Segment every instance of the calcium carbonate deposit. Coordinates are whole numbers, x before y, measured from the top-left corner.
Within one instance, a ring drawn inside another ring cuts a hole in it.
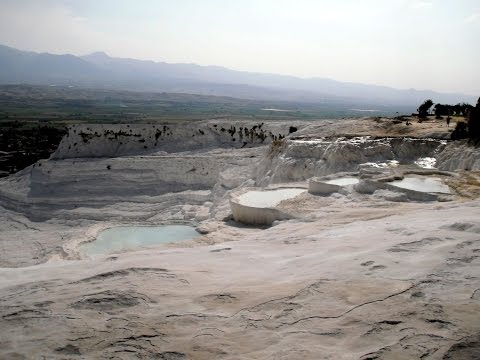
[[[478,359],[480,347],[480,150],[465,142],[449,142],[449,129],[436,122],[395,123],[390,118],[304,122],[209,120],[164,125],[154,124],[74,125],[49,160],[42,160],[0,181],[0,359],[291,359]],[[124,241],[115,235],[99,256],[84,256],[83,249],[105,229],[121,226],[159,226],[181,224],[200,236],[182,241],[149,247],[137,246],[126,251],[108,246]],[[318,194],[306,192],[311,178],[351,184]],[[266,210],[244,206],[234,211],[239,195],[244,194],[251,206],[274,206]],[[405,189],[391,184],[420,184],[420,191]]]

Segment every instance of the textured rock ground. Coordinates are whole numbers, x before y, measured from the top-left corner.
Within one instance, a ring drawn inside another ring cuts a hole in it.
[[[466,161],[476,164],[475,149],[468,148],[466,160],[457,149],[465,144],[404,141],[392,147],[392,142],[349,144],[328,137],[327,130],[318,125],[304,123],[278,147],[260,142],[234,147],[212,140],[199,152],[198,143],[173,154],[171,146],[145,152],[128,145],[119,153],[96,159],[58,156],[0,181],[0,359],[129,359],[133,358],[184,359],[478,359],[480,349],[480,224],[479,173],[465,168]],[[230,220],[229,193],[240,188],[281,183],[305,187],[308,176],[361,169],[371,178],[394,177],[401,171],[420,171],[413,163],[419,156],[437,157],[437,167],[456,172],[442,176],[455,192],[449,201],[415,201],[389,190],[378,190],[370,194],[357,193],[351,186],[326,198],[305,193],[280,205],[282,209],[296,214],[296,218],[268,228],[248,227]],[[79,259],[78,243],[89,240],[101,229],[116,224],[154,224],[176,222],[196,224],[204,235],[194,241],[108,255],[93,259]],[[344,121],[341,135],[377,135],[377,127],[390,136],[399,129],[383,120]],[[395,160],[401,163],[395,168],[378,168],[362,162]],[[196,124],[200,129],[213,128],[214,122]],[[99,143],[84,145],[101,151]],[[455,161],[445,151],[460,154]],[[362,153],[349,157],[347,149]],[[424,129],[417,137],[432,133]],[[295,134],[305,144],[291,139]]]

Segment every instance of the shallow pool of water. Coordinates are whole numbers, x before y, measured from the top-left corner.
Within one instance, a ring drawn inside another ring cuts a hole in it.
[[[84,256],[97,256],[111,253],[116,251],[120,251],[145,247],[173,242],[178,242],[194,238],[200,235],[194,227],[183,225],[167,225],[165,226],[122,226],[109,228],[100,232],[95,240],[80,246],[80,253]]]
[[[390,182],[389,184],[399,187],[412,190],[423,192],[428,192],[443,193],[450,194],[451,192],[448,186],[443,183],[441,179],[428,177],[406,177],[403,179]]]
[[[342,186],[350,185],[359,183],[359,179],[356,177],[343,177],[341,178],[334,179],[326,181],[325,182],[325,183],[337,185]]]
[[[293,188],[286,189],[280,189],[264,191],[251,191],[243,194],[239,196],[239,203],[243,205],[248,206],[262,208],[266,208],[273,207],[279,204],[281,201],[292,198],[306,191],[305,189]]]

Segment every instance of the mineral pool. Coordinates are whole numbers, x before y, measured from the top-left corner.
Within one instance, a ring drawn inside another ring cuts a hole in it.
[[[81,245],[80,252],[83,256],[93,257],[108,254],[114,252],[135,249],[173,242],[178,242],[191,239],[199,236],[200,234],[196,232],[194,227],[183,225],[167,225],[163,226],[122,226],[109,228],[100,232],[95,240]]]
[[[281,201],[295,197],[300,194],[306,191],[305,189],[295,188],[287,188],[285,189],[279,189],[263,191],[251,191],[243,194],[239,196],[239,203],[246,206],[261,208],[269,208],[278,205]]]
[[[451,192],[448,186],[442,182],[442,180],[438,178],[422,177],[406,177],[403,179],[390,182],[390,184],[398,187],[422,192],[426,192],[443,193],[450,194]]]
[[[344,186],[348,185],[357,184],[359,181],[360,180],[356,177],[342,177],[344,178],[339,178],[325,181],[325,183],[330,184],[338,185],[340,186]]]

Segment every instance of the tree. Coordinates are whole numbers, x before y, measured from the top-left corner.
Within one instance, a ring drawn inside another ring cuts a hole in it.
[[[459,123],[458,121],[454,130],[451,134],[451,139],[453,140],[457,140],[464,139],[468,137],[468,130],[467,125],[465,122],[461,121]]]
[[[434,113],[437,119],[441,119],[443,117],[441,116],[449,115],[449,109],[450,105],[446,105],[438,103],[436,103],[434,109]]]
[[[431,99],[427,99],[429,100],[426,100],[421,104],[417,110],[419,115],[419,118],[426,118],[429,112],[429,109],[433,106],[433,102]]]
[[[468,104],[461,104],[465,105],[464,110],[467,114],[467,122],[457,122],[457,125],[454,131],[452,132],[451,137],[453,140],[457,140],[467,138],[471,139],[479,144],[480,138],[480,98],[479,98],[475,107]]]
[[[468,126],[468,134],[470,138],[475,139],[480,139],[480,97],[478,100],[475,108],[472,107],[468,112],[467,122]]]
[[[463,102],[463,103],[456,104],[461,108],[461,113],[459,114],[465,117],[468,115],[469,110],[470,110],[475,107],[467,103]]]

